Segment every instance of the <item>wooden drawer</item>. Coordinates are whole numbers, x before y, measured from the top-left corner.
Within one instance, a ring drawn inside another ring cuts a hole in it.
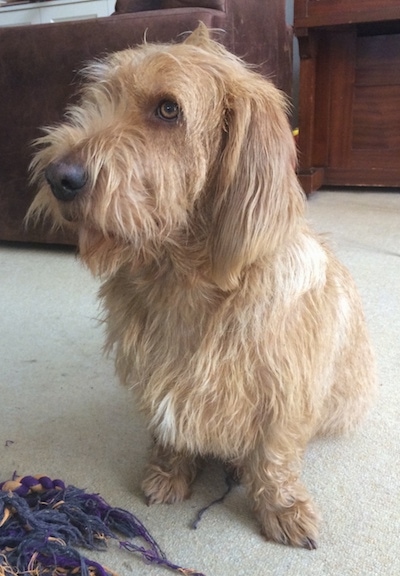
[[[376,22],[400,18],[400,4],[399,0],[295,0],[295,26],[300,28],[303,27],[315,27],[340,24],[350,24],[364,22]]]

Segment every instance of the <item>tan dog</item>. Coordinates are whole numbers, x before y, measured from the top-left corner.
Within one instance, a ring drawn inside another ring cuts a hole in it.
[[[105,279],[100,292],[106,312],[109,349],[115,348],[117,372],[124,383],[134,388],[156,442],[142,487],[150,502],[177,502],[188,496],[200,456],[212,455],[238,467],[266,537],[282,543],[314,548],[319,514],[299,478],[303,453],[310,439],[317,434],[343,433],[353,429],[369,406],[375,385],[374,367],[359,298],[350,275],[305,222],[303,198],[294,170],[295,149],[281,92],[212,40],[202,24],[183,44],[149,45],[116,53],[88,67],[80,105],[70,108],[65,124],[49,129],[33,162],[34,177],[42,187],[30,211],[30,216],[51,215],[56,225],[72,224],[78,229],[80,255],[91,271]]]

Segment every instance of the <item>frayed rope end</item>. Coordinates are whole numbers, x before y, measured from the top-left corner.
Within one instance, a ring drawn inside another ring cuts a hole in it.
[[[14,475],[12,479],[0,484],[0,576],[18,576],[25,574],[32,576],[52,575],[56,573],[65,576],[118,576],[114,572],[82,555],[76,550],[75,546],[92,550],[103,550],[107,548],[107,541],[111,539],[118,541],[120,547],[140,555],[145,562],[156,564],[188,576],[205,576],[194,570],[181,567],[171,562],[138,518],[129,512],[120,508],[113,508],[97,494],[87,494],[84,490],[71,486],[67,486],[60,480],[52,480],[46,476],[31,476],[19,477]],[[132,540],[137,538],[144,542],[144,546],[133,543]],[[122,535],[131,540],[121,541],[117,535]]]

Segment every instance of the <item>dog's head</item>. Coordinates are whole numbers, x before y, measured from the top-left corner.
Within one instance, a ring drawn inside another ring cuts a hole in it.
[[[160,45],[150,44],[115,53],[88,66],[84,72],[86,79],[79,104],[68,109],[65,123],[49,129],[38,142],[40,149],[32,163],[33,179],[39,183],[40,189],[28,216],[50,215],[55,225],[70,224],[78,228],[81,256],[96,273],[113,273],[128,255],[136,252],[142,258],[155,257],[169,244],[199,244],[197,253],[203,253],[204,271],[223,289],[234,288],[244,268],[276,251],[297,224],[302,208],[302,197],[295,175],[295,147],[287,119],[285,98],[271,83],[249,69],[237,58],[211,39],[205,26],[201,26],[181,44]]]

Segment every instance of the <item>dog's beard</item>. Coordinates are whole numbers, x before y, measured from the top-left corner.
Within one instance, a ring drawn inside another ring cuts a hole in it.
[[[79,226],[78,233],[79,255],[82,260],[92,273],[96,276],[109,277],[115,274],[118,269],[128,261],[132,263],[136,260],[135,255],[139,253],[138,248],[132,243],[122,242],[120,238],[89,227]]]
[[[93,274],[105,278],[112,276],[123,266],[128,265],[131,272],[140,268],[159,258],[162,251],[162,244],[168,234],[165,228],[161,228],[160,223],[151,218],[139,225],[135,225],[134,219],[124,226],[116,224],[113,217],[97,220],[95,211],[85,210],[85,215],[77,220],[78,241],[80,257]]]

